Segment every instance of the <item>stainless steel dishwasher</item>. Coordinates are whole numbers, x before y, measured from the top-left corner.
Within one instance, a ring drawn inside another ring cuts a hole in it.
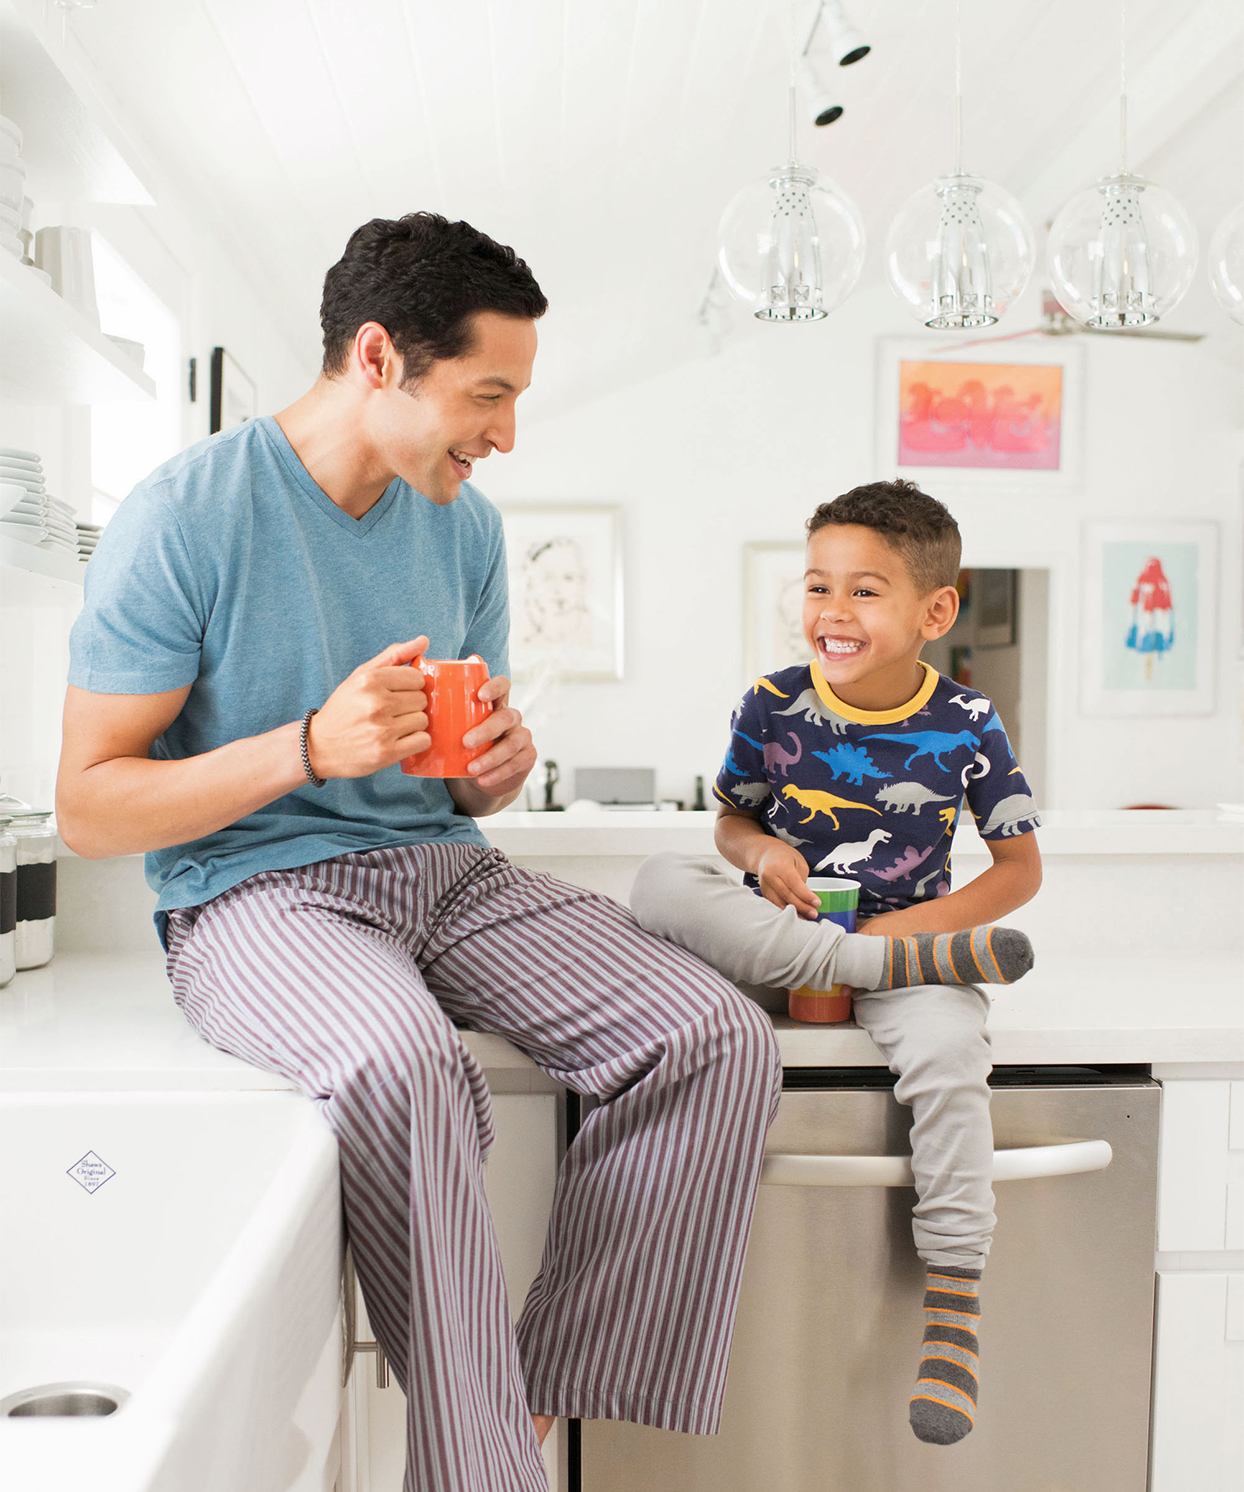
[[[910,1230],[909,1111],[894,1101],[892,1074],[879,1069],[787,1069],[779,1113],[767,1139],[765,1172],[747,1259],[721,1434],[698,1438],[599,1420],[581,1425],[581,1492],[1146,1492],[1160,1087],[1140,1069],[1011,1067],[992,1076],[997,1231],[982,1290],[982,1380],[978,1424],[965,1441],[948,1448],[917,1442],[906,1421],[922,1336],[923,1267],[914,1252]]]

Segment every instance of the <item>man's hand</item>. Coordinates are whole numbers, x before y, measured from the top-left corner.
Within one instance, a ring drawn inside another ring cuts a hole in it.
[[[762,895],[776,907],[794,906],[802,917],[814,919],[820,910],[819,900],[807,883],[807,863],[798,850],[777,839],[769,839],[756,863],[755,869]]]
[[[477,790],[482,797],[511,799],[518,793],[537,760],[536,748],[518,710],[508,705],[512,682],[501,675],[487,681],[478,692],[478,698],[493,705],[493,711],[485,721],[471,729],[462,740],[469,751],[488,745],[489,749],[469,764],[470,779],[455,779],[456,785]],[[477,801],[475,793],[468,791],[460,801],[452,786],[451,791],[461,806]],[[481,811],[473,807],[468,812]]]
[[[321,778],[349,778],[366,776],[393,765],[405,757],[427,750],[430,745],[423,674],[408,665],[430,645],[425,636],[391,646],[358,667],[336,688],[310,723],[306,742],[313,772]]]

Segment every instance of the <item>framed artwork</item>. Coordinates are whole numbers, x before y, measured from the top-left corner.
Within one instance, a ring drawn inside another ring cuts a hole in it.
[[[1059,344],[1055,349],[1048,338],[967,345],[960,352],[941,337],[927,340],[879,338],[877,380],[877,463],[883,476],[893,472],[928,485],[953,472],[955,486],[1028,487],[1072,484],[1079,478],[1082,350]]]
[[[802,611],[806,562],[803,542],[757,542],[744,545],[745,659],[746,681],[794,664],[810,662],[812,655],[804,640],[802,628]]]
[[[211,363],[210,406],[210,434],[247,422],[258,414],[257,387],[225,349],[218,346],[213,349]]]
[[[510,654],[512,675],[518,683],[551,676],[566,682],[612,682],[623,678],[623,583],[620,509],[615,506],[519,504],[501,507],[505,531],[511,614]]]
[[[1164,523],[1092,523],[1085,526],[1084,565],[1085,580],[1083,708],[1088,715],[1189,715],[1213,713],[1214,689],[1218,525],[1211,522]]]

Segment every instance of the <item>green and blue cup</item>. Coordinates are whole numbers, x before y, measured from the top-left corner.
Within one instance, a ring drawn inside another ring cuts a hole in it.
[[[849,1019],[851,1014],[851,986],[839,984],[827,990],[814,990],[807,986],[789,990],[789,1015],[793,1020],[819,1024],[838,1023]],[[810,877],[807,884],[818,898],[820,909],[817,920],[834,922],[850,934],[856,930],[856,920],[861,883],[852,879],[825,877]]]

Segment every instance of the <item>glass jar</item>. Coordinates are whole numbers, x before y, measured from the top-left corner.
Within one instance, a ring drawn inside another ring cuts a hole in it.
[[[16,934],[16,839],[9,831],[10,819],[0,816],[0,988],[8,984],[14,976],[16,968],[15,956]]]
[[[16,900],[15,961],[17,971],[46,965],[53,956],[56,903],[56,830],[50,812],[32,812],[13,815],[9,831],[16,841]]]

